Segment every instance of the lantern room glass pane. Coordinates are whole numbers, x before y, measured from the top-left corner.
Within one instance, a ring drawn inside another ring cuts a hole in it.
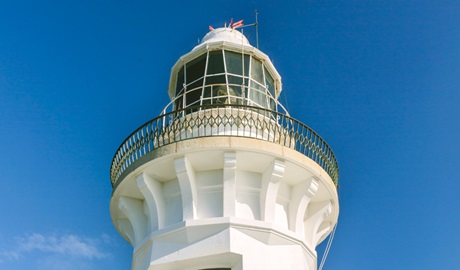
[[[175,110],[178,110],[182,109],[183,105],[182,107],[183,103],[183,99],[182,97],[177,99],[176,98],[175,105]]]
[[[205,81],[205,85],[218,84],[226,84],[226,82],[225,75],[220,75],[216,76],[206,76]]]
[[[242,53],[240,53],[229,51],[225,51],[225,59],[227,71],[227,73],[239,75],[243,74],[242,68],[243,69],[242,63],[243,57]],[[248,76],[249,66],[249,57],[248,55],[244,55],[245,63],[244,70],[245,76]]]
[[[186,105],[187,107],[191,105],[199,105],[199,103],[201,95],[201,90],[199,91],[192,91],[187,93],[186,96]]]
[[[227,70],[227,73],[242,75],[242,54],[241,54],[234,52],[229,51],[225,51],[225,58]]]
[[[251,79],[253,79],[260,83],[264,83],[263,77],[262,64],[259,60],[253,57],[252,56],[251,69]]]
[[[265,88],[260,85],[261,84],[256,83],[253,81],[251,81],[250,84],[250,92],[249,99],[253,102],[265,108],[269,108],[267,106],[267,98]]]
[[[239,98],[231,98],[231,103],[234,104],[243,104],[244,98],[244,93],[246,90],[244,86],[242,86],[243,81],[243,77],[237,76],[228,75],[228,79],[229,91],[230,96],[235,96]],[[249,79],[246,79],[246,85]]]
[[[179,94],[183,88],[184,80],[184,67],[182,67],[178,73],[177,77],[176,90],[176,96],[179,95]]]
[[[186,64],[186,84],[189,84],[198,79],[204,76],[204,72],[206,63],[206,54],[204,54],[194,59]]]
[[[225,75],[219,75],[215,76],[206,76],[205,79],[205,85],[203,93],[203,97],[204,99],[216,96],[218,87],[226,87],[226,80]],[[212,103],[215,105],[216,101],[211,102],[211,98],[207,100],[203,100],[203,104],[208,104]]]
[[[203,96],[202,105],[212,104],[211,103],[212,87],[210,86],[206,86],[208,87],[204,87],[203,92]]]
[[[213,89],[213,104],[228,104],[228,95],[227,86],[225,85],[222,85],[218,86],[214,86]]]
[[[265,82],[266,84],[270,94],[271,94],[271,96],[275,98],[276,96],[274,81],[273,77],[270,74],[266,68],[264,66]]]
[[[207,71],[207,75],[214,74],[224,73],[224,65],[222,51],[218,50],[220,51],[210,51],[209,53]]]
[[[269,105],[271,110],[276,111],[276,104],[274,99],[270,98],[269,101]]]
[[[236,85],[241,86],[243,82],[243,81],[242,77],[236,76],[228,75],[228,84],[234,86],[232,85]]]
[[[198,87],[200,90],[198,91],[201,91],[203,84],[203,79],[200,79],[192,83],[187,86],[186,92],[195,91]]]
[[[194,105],[198,105],[200,103],[196,102],[199,101],[202,94],[202,91],[203,79],[199,79],[201,80],[196,81],[190,85],[189,86],[186,91],[186,106]]]
[[[238,76],[236,76],[228,75],[228,84],[231,85],[236,85],[241,86],[243,84],[243,80],[242,77]],[[248,81],[250,81],[246,78],[244,81],[244,85],[247,86],[248,86]]]
[[[242,93],[242,89],[241,86],[229,86],[228,89],[229,94],[230,98],[230,104],[243,104],[243,100],[244,100]]]

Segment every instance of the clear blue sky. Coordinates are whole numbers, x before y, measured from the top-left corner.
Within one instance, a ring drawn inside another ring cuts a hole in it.
[[[0,195],[0,269],[130,269],[132,248],[118,235],[111,222],[109,211],[110,190],[109,167],[114,153],[121,142],[142,123],[157,116],[168,101],[167,90],[171,68],[178,58],[193,48],[207,32],[209,25],[221,26],[231,18],[254,22],[254,9],[259,10],[259,48],[271,57],[283,80],[282,102],[294,117],[316,130],[334,150],[340,166],[340,213],[338,229],[324,270],[458,269],[460,264],[460,172],[460,1],[206,1],[134,1],[108,1],[1,1],[0,6]],[[255,33],[247,30],[250,40],[254,43]]]

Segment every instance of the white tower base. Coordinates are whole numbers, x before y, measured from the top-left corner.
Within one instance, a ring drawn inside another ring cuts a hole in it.
[[[134,247],[133,270],[153,269],[158,270],[182,269],[186,270],[211,269],[278,270],[282,269],[299,270],[317,269],[317,257],[315,248],[331,231],[338,218],[339,209],[336,189],[330,177],[317,163],[295,150],[273,143],[255,139],[254,138],[230,137],[206,137],[186,140],[161,147],[136,161],[121,175],[119,184],[115,187],[111,202],[111,216],[117,229]]]

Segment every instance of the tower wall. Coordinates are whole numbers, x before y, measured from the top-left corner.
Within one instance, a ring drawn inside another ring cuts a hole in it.
[[[111,203],[111,212],[114,223],[119,231],[134,246],[133,269],[202,269],[227,267],[233,269],[316,269],[316,245],[326,237],[338,217],[337,193],[330,177],[318,164],[296,151],[283,146],[255,139],[235,137],[217,137],[192,139],[165,146],[136,163],[136,168],[126,176],[114,192]]]

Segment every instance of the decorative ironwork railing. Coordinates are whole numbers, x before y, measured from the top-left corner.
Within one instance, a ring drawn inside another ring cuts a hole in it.
[[[319,135],[306,125],[286,115],[262,108],[242,105],[209,105],[205,106],[189,107],[162,115],[149,121],[137,129],[120,145],[113,158],[111,168],[111,180],[113,188],[117,185],[120,177],[125,170],[143,156],[152,151],[166,145],[184,140],[203,137],[224,136],[231,136],[253,138],[276,143],[295,150],[310,158],[323,168],[329,175],[336,186],[338,185],[339,171],[335,156],[329,146]]]

